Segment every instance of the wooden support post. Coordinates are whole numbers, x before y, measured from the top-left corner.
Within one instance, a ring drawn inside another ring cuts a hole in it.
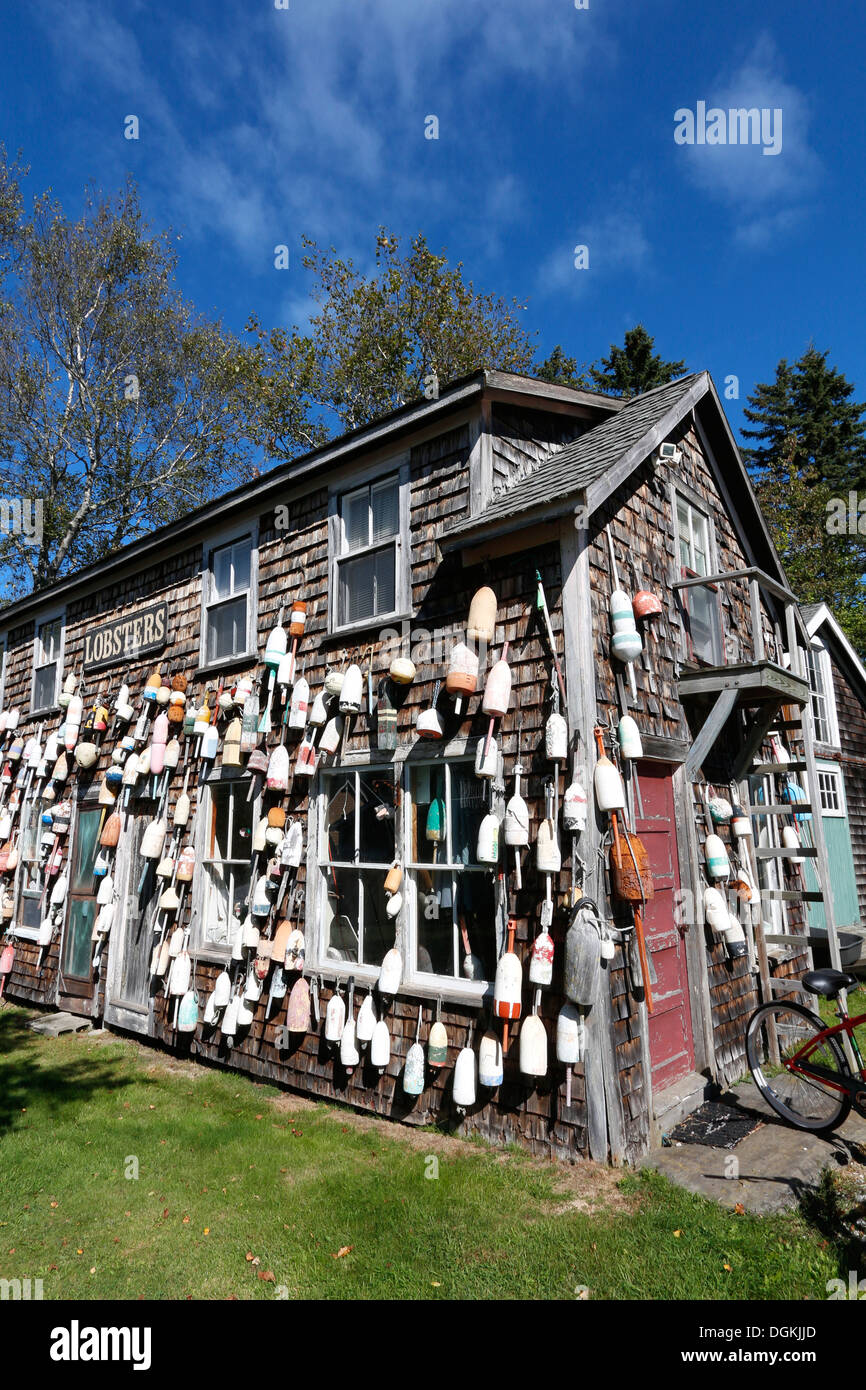
[[[735,688],[722,690],[719,694],[711,711],[698,733],[688,753],[685,764],[687,780],[694,781],[700,774],[701,764],[714,745],[738,700],[738,692]]]

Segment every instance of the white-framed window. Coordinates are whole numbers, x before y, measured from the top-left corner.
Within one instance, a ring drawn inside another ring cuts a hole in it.
[[[808,651],[808,667],[812,698],[812,709],[815,737],[818,743],[834,747],[840,747],[840,741],[831,661],[829,652],[825,647],[818,649],[810,647]]]
[[[8,649],[8,634],[3,632],[0,636],[0,709],[2,709],[4,704],[6,683],[6,672]]]
[[[214,778],[209,781],[204,789],[198,856],[201,868],[200,907],[197,915],[194,948],[200,952],[223,955],[229,951],[238,925],[237,908],[242,910],[250,891],[252,833],[258,813],[258,800],[248,800],[250,785],[248,778]]]
[[[31,713],[37,713],[53,709],[57,705],[62,671],[64,632],[64,615],[56,615],[37,623],[33,651],[33,672],[31,692]]]
[[[482,994],[486,984],[467,981],[462,965],[468,953],[482,962],[484,982],[495,977],[497,949],[495,918],[494,876],[489,867],[477,862],[478,829],[488,810],[486,783],[475,775],[474,762],[464,757],[432,762],[407,762],[405,774],[405,835],[407,875],[409,880],[406,953],[408,974],[422,984],[441,984],[448,993]]]
[[[329,769],[321,774],[318,858],[320,889],[319,957],[322,965],[344,962],[363,967],[377,968],[396,940],[396,919],[388,916],[384,885],[385,877],[396,857],[396,802],[392,768],[364,766]]]
[[[200,657],[201,665],[206,667],[248,655],[255,651],[257,551],[255,533],[251,532],[215,543],[206,549],[204,570],[202,576],[202,635]]]
[[[817,765],[817,776],[821,808],[823,816],[842,818],[846,815],[841,768],[827,765]]]
[[[31,795],[26,798],[21,810],[20,859],[18,869],[18,899],[16,913],[16,931],[26,938],[35,938],[40,922],[48,910],[42,902],[43,892],[42,813],[46,805],[39,796]]]
[[[692,586],[680,591],[689,657],[703,665],[718,666],[724,663],[724,649],[720,597],[716,586]],[[674,510],[675,548],[680,578],[688,578],[711,574],[714,570],[714,537],[712,523],[708,514],[679,492],[674,492]]]
[[[332,631],[362,626],[373,621],[391,618],[407,610],[409,585],[408,500],[408,463],[373,479],[331,494],[330,506],[331,586],[330,625]]]

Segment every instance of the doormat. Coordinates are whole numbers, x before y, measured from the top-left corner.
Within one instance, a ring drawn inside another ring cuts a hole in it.
[[[696,1144],[717,1148],[732,1149],[743,1139],[758,1128],[763,1122],[759,1116],[748,1114],[737,1108],[718,1101],[710,1101],[705,1103],[672,1130],[668,1137],[671,1143]]]

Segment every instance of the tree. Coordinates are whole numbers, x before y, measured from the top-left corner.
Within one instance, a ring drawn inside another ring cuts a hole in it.
[[[551,383],[564,385],[581,390],[595,390],[590,374],[590,368],[587,364],[579,365],[575,358],[567,357],[562,345],[556,345],[549,355],[535,370],[535,375],[540,379]]]
[[[609,394],[629,398],[671,381],[686,373],[685,361],[666,361],[653,351],[655,341],[641,323],[626,332],[623,348],[611,343],[608,356],[590,368],[590,377],[595,390]]]
[[[743,411],[752,428],[743,427],[743,436],[758,441],[757,446],[742,449],[772,536],[786,570],[791,588],[803,603],[827,602],[858,651],[866,654],[866,591],[860,577],[866,572],[866,536],[827,524],[834,511],[833,500],[841,491],[847,513],[848,491],[857,489],[865,474],[863,407],[852,404],[853,387],[840,373],[827,365],[827,352],[819,353],[812,345],[792,367],[784,358],[778,364],[773,382],[759,383]]]
[[[827,364],[828,352],[819,352],[812,343],[792,368],[784,358],[778,364],[774,382],[758,384],[743,413],[754,428],[743,428],[743,437],[759,441],[757,446],[743,449],[745,459],[759,476],[768,470],[776,471],[787,461],[794,460],[798,474],[811,484],[823,482],[840,491],[862,488],[866,482],[866,422],[863,417],[866,406],[853,402],[854,387],[842,374]]]
[[[254,341],[241,356],[241,371],[250,396],[256,441],[277,457],[290,458],[324,441],[336,426],[352,430],[425,395],[433,399],[445,383],[483,368],[530,372],[536,348],[517,317],[524,306],[478,290],[464,279],[462,263],[449,268],[445,253],[431,251],[423,234],[416,235],[405,252],[398,238],[381,228],[376,239],[374,274],[366,278],[351,262],[305,238],[304,266],[314,275],[313,298],[322,308],[310,321],[310,333],[281,329],[267,330],[253,317],[248,326]]]
[[[49,194],[36,198],[28,217],[4,156],[0,195],[8,270],[0,314],[0,452],[5,510],[0,559],[8,597],[53,583],[64,573],[109,555],[122,544],[181,515],[242,479],[245,473],[242,442],[243,404],[237,385],[236,347],[218,325],[199,318],[174,288],[175,255],[167,233],[154,234],[145,223],[132,182],[116,198],[89,192],[82,216],[73,223]],[[26,530],[9,524],[9,501],[42,502],[41,527]]]

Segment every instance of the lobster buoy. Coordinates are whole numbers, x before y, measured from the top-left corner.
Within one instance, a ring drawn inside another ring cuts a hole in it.
[[[601,941],[597,914],[594,903],[587,899],[581,899],[576,905],[566,937],[565,948],[564,991],[567,999],[582,1007],[590,1007],[595,999],[600,975]]]
[[[725,846],[720,837],[714,834],[709,834],[706,839],[704,848],[707,872],[710,878],[716,880],[727,879],[730,873],[730,864]]]
[[[375,1025],[370,1042],[370,1059],[371,1065],[377,1068],[381,1074],[389,1066],[391,1053],[391,1039],[387,1024],[384,1019],[380,1019]]]
[[[70,702],[76,690],[77,684],[77,678],[73,670],[66,677],[63,684],[61,692],[58,698],[58,705],[62,708],[68,708]],[[3,725],[4,730],[10,727],[6,718]]]
[[[611,639],[611,652],[614,657],[624,663],[629,663],[635,661],[642,651],[642,640],[636,628],[632,631],[613,632]]]
[[[294,770],[297,777],[312,778],[315,774],[318,760],[317,751],[314,743],[309,734],[305,732],[297,751]],[[339,741],[339,730],[336,735],[338,747]],[[330,721],[332,725],[336,721]],[[326,727],[325,733],[329,732]]]
[[[349,1075],[361,1060],[357,1045],[356,1036],[356,1025],[353,1017],[349,1017],[346,1022],[340,1040],[340,1062]]]
[[[359,1010],[356,1028],[357,1040],[362,1046],[370,1042],[377,1022],[377,1015],[372,994],[368,992],[363,1001]]]
[[[499,759],[499,747],[495,737],[491,738],[488,745],[486,738],[482,736],[478,741],[476,748],[475,767],[475,775],[486,780],[491,780],[495,778],[497,772]]]
[[[731,960],[746,957],[748,948],[743,928],[736,914],[730,911],[728,929],[724,934],[725,943]]]
[[[448,1049],[448,1040],[447,1031],[443,1023],[437,1019],[431,1026],[428,1038],[427,1051],[427,1061],[431,1068],[440,1069],[447,1065]]]
[[[325,1016],[325,1040],[332,1044],[340,1044],[346,1021],[346,1007],[340,992],[335,992],[329,1001]]]
[[[556,831],[553,821],[549,818],[545,818],[539,825],[536,840],[536,866],[539,872],[546,873],[559,873],[561,869],[561,854],[558,843]]]
[[[479,657],[463,642],[456,644],[451,651],[446,679],[446,692],[455,699],[455,713],[459,715],[462,709],[462,701],[476,691],[479,672]]]
[[[266,783],[269,790],[285,792],[288,787],[290,772],[290,761],[288,751],[284,744],[278,744],[272,751],[269,759],[266,777]]]
[[[559,1062],[570,1067],[581,1061],[583,1022],[578,1006],[570,1000],[564,1003],[558,1014],[556,1034],[556,1055]]]
[[[72,752],[78,739],[83,710],[83,701],[79,695],[72,695],[66,713],[64,724],[64,743],[67,752]]]
[[[441,740],[445,734],[437,706],[439,690],[438,682],[435,688],[430,707],[419,714],[416,724],[416,730],[420,738],[436,741]]]
[[[286,652],[281,656],[279,664],[276,670],[275,679],[277,685],[284,689],[292,686],[294,681],[295,667],[295,658],[293,652]]]
[[[723,935],[728,929],[729,923],[729,911],[723,894],[717,889],[713,887],[707,887],[704,891],[703,900],[705,917],[708,924],[716,931]]]
[[[554,956],[554,942],[545,926],[534,940],[530,958],[529,973],[529,982],[538,986],[549,986],[552,981]]]
[[[425,1088],[425,1059],[424,1050],[417,1038],[407,1052],[402,1081],[403,1093],[414,1096],[421,1095]]]
[[[329,719],[320,737],[319,745],[321,753],[332,754],[339,748],[344,726],[343,716],[339,715]]]
[[[548,761],[559,763],[567,760],[568,752],[568,728],[565,718],[555,709],[548,717],[545,727],[545,754]]]
[[[527,804],[520,792],[520,779],[524,768],[518,763],[515,768],[515,792],[506,805],[504,828],[505,845],[516,847],[526,847],[529,843],[529,813]]]
[[[475,1052],[471,1046],[467,1045],[460,1050],[456,1061],[453,1082],[453,1098],[456,1108],[460,1111],[464,1111],[475,1105],[477,1097],[476,1081],[477,1075],[477,1064]]]
[[[145,829],[141,842],[140,853],[143,858],[154,860],[158,860],[162,857],[167,831],[166,821],[162,817],[151,820]]]
[[[195,1032],[198,1021],[199,1005],[198,996],[194,989],[189,989],[183,996],[179,1005],[177,1027],[180,1033],[189,1034]]]
[[[497,1018],[512,1021],[520,1018],[522,995],[522,967],[518,956],[511,950],[507,950],[500,956],[497,966],[494,984],[494,1013]]]
[[[470,604],[467,626],[467,639],[477,644],[483,643],[489,646],[494,638],[497,610],[497,601],[493,590],[485,585],[475,593]]]
[[[782,842],[782,847],[789,849],[800,850],[801,846],[800,838],[796,829],[794,826],[785,826],[782,830],[781,840]],[[805,856],[799,853],[789,857],[789,861],[793,864],[802,864],[805,860]]]
[[[563,802],[563,822],[564,828],[572,833],[580,832],[586,828],[587,818],[587,800],[586,793],[581,783],[576,778],[566,790]]]
[[[619,722],[617,730],[617,736],[622,758],[626,760],[636,760],[643,758],[643,749],[639,729],[634,719],[628,715],[623,715]]]
[[[165,755],[168,738],[168,719],[166,714],[162,712],[154,720],[151,748],[150,770],[152,774],[158,775],[163,772],[165,765]]]
[[[391,679],[395,684],[407,686],[414,681],[416,674],[415,664],[408,657],[398,656],[391,661],[389,668],[389,674]]]
[[[383,886],[386,896],[391,896],[397,893],[401,886],[402,880],[402,868],[398,862],[394,861],[391,866],[386,875]]]
[[[625,793],[622,779],[617,769],[606,755],[602,754],[596,763],[593,780],[596,801],[599,809],[605,812],[625,810]]]
[[[725,798],[715,795],[710,798],[708,802],[711,818],[715,824],[726,825],[732,820],[733,810],[731,803]]]
[[[240,718],[236,717],[231,720],[226,728],[223,745],[222,760],[223,767],[238,767],[242,765],[241,752],[242,722]]]
[[[264,658],[264,665],[275,673],[287,651],[287,635],[285,630],[279,622],[271,631],[268,638]]]
[[[402,958],[400,952],[395,948],[391,948],[385,955],[382,962],[378,983],[379,993],[384,997],[393,997],[398,993],[402,978]]]
[[[751,819],[739,805],[732,806],[731,833],[736,838],[751,838],[753,833],[752,830]]]
[[[427,841],[435,844],[444,843],[446,836],[446,811],[444,799],[439,796],[434,796],[429,805],[426,819],[425,834]]]
[[[488,1029],[481,1038],[478,1059],[478,1078],[481,1085],[489,1089],[494,1089],[502,1084],[504,1074],[502,1045],[500,1039],[492,1029]]]
[[[287,1013],[287,1026],[290,1033],[302,1034],[309,1032],[311,1017],[310,992],[308,981],[301,975],[296,981],[290,992]]]
[[[478,830],[476,858],[479,863],[490,865],[498,864],[499,857],[499,836],[500,824],[496,815],[489,813],[482,820]]]
[[[319,690],[315,696],[310,710],[309,719],[309,723],[315,728],[322,728],[327,722],[328,717],[326,696],[323,690]]]
[[[529,1014],[521,1025],[519,1043],[519,1058],[520,1070],[522,1074],[535,1077],[544,1077],[547,1072],[547,1037],[545,1028],[537,1013]]]

